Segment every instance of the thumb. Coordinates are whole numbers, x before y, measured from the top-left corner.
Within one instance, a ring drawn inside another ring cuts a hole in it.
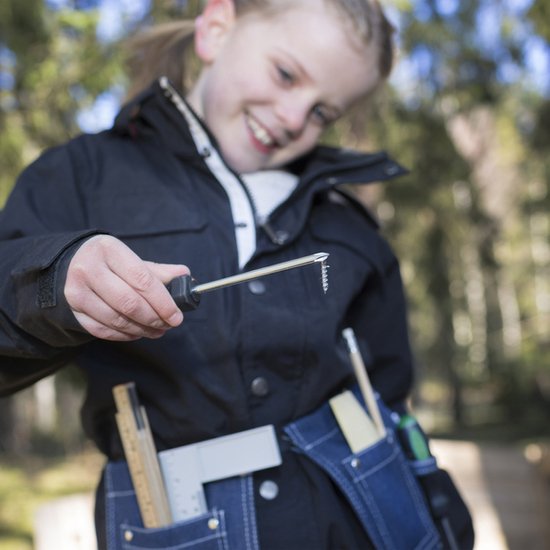
[[[189,275],[190,271],[188,267],[182,264],[168,264],[158,263],[147,261],[146,264],[153,274],[165,284],[169,283],[173,279],[180,276],[185,275]]]

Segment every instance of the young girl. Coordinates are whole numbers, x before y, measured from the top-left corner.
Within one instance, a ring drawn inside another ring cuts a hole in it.
[[[345,447],[346,460],[328,461],[327,455],[345,445],[325,401],[350,386],[354,378],[342,329],[354,328],[374,387],[389,409],[402,413],[411,382],[412,364],[407,334],[405,308],[397,261],[367,212],[345,192],[343,184],[382,181],[404,171],[383,153],[363,154],[316,145],[323,131],[358,101],[373,92],[388,76],[392,62],[392,31],[376,0],[209,0],[195,23],[194,50],[202,66],[194,84],[187,90],[179,63],[186,37],[173,25],[145,40],[145,51],[160,53],[153,68],[169,70],[124,106],[112,129],[97,135],[84,135],[47,152],[22,174],[0,218],[0,267],[4,280],[0,302],[1,393],[12,393],[72,361],[85,371],[88,383],[82,414],[85,431],[109,460],[97,496],[96,521],[100,548],[220,548],[293,550],[438,547],[439,539],[424,499],[400,457],[392,433],[373,447],[380,456],[355,456]],[[133,380],[148,415],[158,452],[273,424],[282,460],[278,466],[204,484],[206,512],[160,529],[143,529],[116,424],[112,387]],[[183,316],[165,286],[174,278],[189,273],[200,283],[322,251],[330,254],[330,289],[325,296],[314,268],[290,270],[204,295],[199,308]],[[338,440],[326,453],[316,444]],[[406,484],[412,488],[403,499],[399,493]]]

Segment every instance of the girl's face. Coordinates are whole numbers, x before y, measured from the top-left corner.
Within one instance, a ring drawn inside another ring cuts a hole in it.
[[[229,166],[238,172],[243,173],[282,166],[313,149],[325,127],[339,117],[357,100],[372,89],[379,80],[375,49],[349,40],[350,30],[335,12],[326,6],[323,0],[292,0],[287,9],[268,16],[255,11],[235,18],[232,0],[210,0],[202,16],[197,21],[195,49],[204,66],[196,84],[189,94],[188,100],[213,133]]]

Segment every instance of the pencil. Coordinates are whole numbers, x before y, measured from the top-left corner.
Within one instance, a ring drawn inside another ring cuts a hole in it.
[[[351,328],[345,328],[342,333],[347,343],[351,361],[360,390],[370,415],[380,435],[385,438],[386,431],[374,393],[372,386],[370,382],[364,362],[360,353],[353,329]]]

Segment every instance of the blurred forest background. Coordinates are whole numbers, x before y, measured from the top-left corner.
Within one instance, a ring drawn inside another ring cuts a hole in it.
[[[550,395],[550,76],[550,0],[385,0],[390,18],[398,30],[399,58],[390,83],[371,108],[361,109],[335,127],[325,139],[365,149],[385,149],[411,170],[409,175],[387,185],[373,185],[358,191],[376,213],[401,262],[410,308],[410,323],[418,370],[413,404],[429,432],[448,437],[523,439],[549,439]],[[109,125],[123,96],[126,84],[120,40],[136,29],[154,22],[196,14],[200,2],[191,0],[2,0],[0,4],[0,209],[21,169],[45,149],[84,131],[98,131]],[[0,453],[7,457],[36,453],[70,453],[83,447],[78,418],[82,382],[76,370],[69,368],[14,397],[0,400]]]

